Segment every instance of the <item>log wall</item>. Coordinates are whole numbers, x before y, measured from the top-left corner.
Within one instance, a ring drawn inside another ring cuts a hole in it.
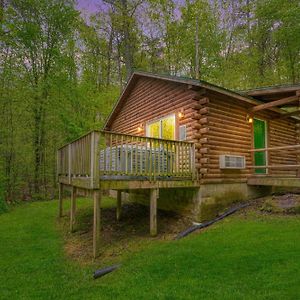
[[[220,170],[219,165],[219,154],[245,155],[247,167],[253,165],[253,154],[248,151],[253,148],[252,124],[247,122],[246,118],[251,108],[250,104],[213,92],[200,90],[196,91],[187,85],[152,78],[142,77],[137,82],[108,129],[117,132],[142,136],[146,136],[146,122],[174,113],[176,117],[176,140],[178,136],[178,126],[187,125],[187,140],[195,142],[196,154],[196,167],[202,182],[222,182],[226,181],[243,182],[254,173],[254,169],[236,170]],[[254,117],[267,120],[268,132],[268,147],[291,145],[298,143],[296,123],[293,119],[278,119],[278,114],[268,110],[256,113]],[[284,152],[273,152],[269,154],[269,165],[288,164],[297,164],[296,154]],[[283,176],[287,175],[296,176],[296,170],[274,170],[269,170],[269,175]],[[178,111],[185,113],[182,119],[178,117]],[[137,130],[142,124],[142,131]]]
[[[206,116],[207,121],[205,125],[201,124],[201,129],[207,133],[201,135],[201,139],[205,141],[206,145],[200,145],[205,148],[205,152],[201,156],[203,163],[200,170],[202,181],[221,181],[229,179],[239,181],[246,181],[247,177],[254,173],[254,169],[236,170],[221,170],[219,167],[219,155],[224,154],[242,155],[246,157],[246,166],[254,165],[253,156],[248,150],[254,148],[253,143],[253,125],[246,120],[250,107],[249,105],[228,97],[211,93],[207,95],[209,102],[206,106],[209,112]],[[267,121],[267,146],[272,147],[289,145],[293,145],[297,143],[296,121],[289,119],[278,119],[278,114],[268,110],[255,114],[254,118],[262,119]],[[267,153],[269,157],[268,161],[269,165],[289,164],[287,165],[297,164],[296,153],[286,151]],[[296,176],[296,170],[280,170],[270,169],[267,175],[282,176]]]
[[[175,113],[176,121],[176,139],[178,139],[178,127],[182,125],[186,125],[187,135],[187,140],[192,140],[193,132],[193,126],[197,121],[193,119],[194,107],[198,100],[194,100],[195,92],[188,89],[187,85],[183,84],[178,84],[161,80],[144,77],[139,79],[117,115],[109,129],[116,132],[124,133],[142,136],[146,136],[146,122],[157,119]],[[179,111],[183,111],[184,117],[179,119],[178,115]],[[142,124],[142,131],[138,131],[138,127]]]

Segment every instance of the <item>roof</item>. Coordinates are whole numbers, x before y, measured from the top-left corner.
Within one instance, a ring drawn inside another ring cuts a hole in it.
[[[241,91],[239,92],[241,93],[251,95],[264,95],[277,93],[286,92],[291,92],[296,91],[300,89],[300,83],[298,84],[280,85],[268,86],[252,89]]]
[[[181,84],[185,84],[197,87],[202,88],[222,94],[253,105],[258,105],[265,101],[260,99],[256,99],[251,95],[260,89],[255,90],[243,91],[233,91],[210,83],[202,80],[197,80],[189,78],[169,75],[156,74],[148,72],[138,71],[133,72],[126,85],[123,91],[115,105],[112,111],[108,117],[105,123],[104,128],[105,129],[110,125],[114,117],[118,112],[121,109],[123,101],[125,100],[127,95],[129,95],[136,82],[139,78],[144,77],[158,79]],[[285,113],[281,109],[275,108],[270,109],[279,113]],[[299,85],[297,89],[300,89]],[[261,88],[266,89],[268,88]]]
[[[292,85],[280,85],[263,87],[249,90],[245,91],[241,91],[242,94],[245,94],[254,98],[260,101],[267,102],[276,100],[289,97],[295,95],[296,92],[300,90],[300,84],[294,84]]]

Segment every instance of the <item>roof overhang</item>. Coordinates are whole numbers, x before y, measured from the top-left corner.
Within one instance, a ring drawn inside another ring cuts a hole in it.
[[[289,85],[279,86],[267,87],[255,89],[244,91],[247,95],[254,97],[266,97],[264,98],[271,97],[281,97],[283,93],[284,94],[290,94],[294,93],[299,90],[300,90],[300,84],[296,84],[294,85]]]
[[[284,110],[285,112],[284,117],[290,117],[294,116],[299,115],[299,110],[300,102],[299,104],[300,89],[300,85],[295,84],[295,85],[276,86],[272,87],[268,87],[246,91],[245,93],[260,101],[265,103],[258,105],[252,109],[253,112],[276,107]]]
[[[138,79],[143,77],[157,79],[176,83],[183,84],[201,89],[206,89],[210,91],[222,94],[227,96],[244,102],[254,106],[257,106],[265,102],[257,99],[258,98],[253,98],[253,95],[258,94],[258,90],[239,92],[229,90],[207,82],[200,80],[196,80],[188,78],[182,77],[173,76],[165,75],[160,75],[152,73],[137,71],[133,72],[121,94],[114,106],[104,125],[104,129],[108,129],[112,122],[114,118],[118,113],[122,106],[122,104],[130,93],[135,85]],[[287,112],[277,107],[272,107],[268,109],[283,115]],[[265,89],[264,93],[271,92],[266,90]]]

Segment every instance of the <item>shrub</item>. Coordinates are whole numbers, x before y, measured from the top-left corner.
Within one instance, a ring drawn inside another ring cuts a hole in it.
[[[270,197],[266,199],[261,208],[261,212],[262,211],[270,213],[282,213],[285,211],[282,209],[277,205],[275,200],[271,197]]]

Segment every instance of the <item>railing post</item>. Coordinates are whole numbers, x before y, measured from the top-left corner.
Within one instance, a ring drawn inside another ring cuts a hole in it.
[[[190,148],[191,153],[190,157],[191,155],[191,172],[192,180],[196,179],[195,178],[195,144],[193,143]]]
[[[112,152],[113,154],[112,149],[112,138],[113,136],[110,132],[109,137],[109,174],[112,174]]]
[[[152,145],[152,141],[150,138],[149,147],[150,155],[149,162],[150,160],[149,173],[149,177],[150,181],[152,180],[153,172],[153,166],[152,161],[153,163],[153,156],[152,158],[153,152]]]
[[[91,169],[90,174],[91,184],[91,188],[94,189],[99,187],[99,171],[100,173],[99,166],[99,161],[100,157],[99,156],[100,152],[99,151],[99,142],[100,136],[98,132],[93,131],[91,134]]]
[[[266,170],[266,174],[269,174],[269,167],[268,169],[269,161],[269,151],[267,150],[265,150],[265,158],[266,162],[265,160]]]
[[[68,180],[69,184],[71,184],[72,170],[72,144],[69,144],[68,147]]]
[[[106,140],[107,136],[105,132],[103,135],[104,142],[103,157],[103,171],[106,176],[107,166],[106,168],[107,164],[107,151]]]
[[[90,183],[92,190],[94,187],[94,171],[95,155],[95,149],[94,144],[95,136],[93,131],[91,134],[91,145],[90,147],[91,155],[90,178],[91,182]]]

